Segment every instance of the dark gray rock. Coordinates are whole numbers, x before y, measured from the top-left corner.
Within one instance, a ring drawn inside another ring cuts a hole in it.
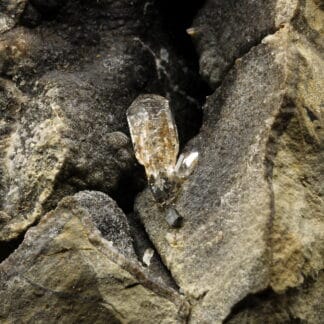
[[[233,66],[235,60],[240,57],[252,47],[260,42],[262,38],[278,29],[283,24],[288,21],[298,8],[298,1],[294,0],[292,1],[262,0],[258,1],[250,0],[237,1],[233,0],[226,1],[220,0],[208,0],[195,19],[192,28],[187,31],[191,34],[200,55],[200,70],[202,75],[207,79],[213,88],[222,80],[225,73],[229,68]]]
[[[323,38],[319,33],[323,29],[324,13],[312,1],[298,2],[299,11],[279,11],[280,6],[291,8],[293,1],[279,1],[273,13],[275,21],[286,15],[286,24],[273,35],[269,35],[236,61],[234,65],[222,80],[221,86],[208,98],[204,110],[204,123],[198,136],[188,143],[185,149],[199,151],[199,163],[193,175],[183,185],[175,207],[184,218],[183,225],[180,229],[172,229],[165,223],[164,216],[148,190],[138,197],[136,207],[149,236],[178,285],[192,304],[190,323],[222,323],[233,309],[233,317],[243,301],[251,295],[268,289],[274,291],[274,299],[294,288],[302,290],[305,285],[323,271],[324,261],[323,184],[322,160],[323,130],[322,108],[324,100],[322,88],[324,71]],[[298,304],[291,299],[286,304],[290,312],[289,319],[317,323],[323,312],[323,297],[319,292],[323,284],[320,278],[307,294],[298,294]],[[222,26],[228,24],[231,37],[237,45],[242,41],[241,32],[259,25],[258,10],[264,10],[255,2],[255,16],[243,16],[240,9],[228,11],[228,2],[217,2],[220,7],[219,13],[227,12],[231,17],[223,20],[218,33],[224,33]],[[215,37],[212,45],[206,38],[203,46],[213,51],[202,53],[209,67],[201,66],[211,75],[218,74],[214,52],[226,53],[231,41],[227,44]],[[271,322],[276,319],[274,314],[255,310],[254,317]],[[213,14],[211,10],[211,20],[205,23],[213,29]],[[251,323],[243,320],[245,315],[243,311],[237,322]],[[240,2],[243,12],[249,7]],[[321,301],[309,301],[316,295]],[[303,308],[303,301],[311,306]],[[311,314],[312,304],[316,315]]]
[[[59,200],[78,191],[87,189],[98,190],[111,194],[118,193],[121,180],[125,174],[131,174],[134,169],[135,161],[129,140],[125,112],[136,96],[145,91],[160,92],[174,98],[179,98],[173,108],[180,123],[182,138],[186,137],[184,129],[185,117],[198,109],[187,94],[191,87],[186,76],[192,75],[192,71],[185,68],[185,61],[180,58],[169,43],[168,37],[161,31],[161,24],[154,18],[156,14],[152,6],[147,7],[144,1],[74,1],[60,2],[33,1],[34,9],[46,5],[53,15],[36,23],[34,28],[29,28],[27,8],[19,26],[12,23],[0,37],[0,58],[1,100],[5,102],[0,115],[2,128],[0,169],[1,175],[0,195],[2,212],[6,214],[5,220],[0,226],[0,241],[8,241],[17,237],[45,213],[54,208]],[[13,10],[18,10],[18,6],[8,5]]]
[[[133,244],[127,219],[125,215],[113,199],[101,192],[91,191],[82,191],[74,195],[74,198],[80,207],[86,209],[94,224],[100,231],[104,239],[112,243],[121,253],[130,258],[136,258],[136,254],[134,252]]]

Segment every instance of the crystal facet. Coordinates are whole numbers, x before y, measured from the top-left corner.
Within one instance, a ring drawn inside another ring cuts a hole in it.
[[[177,163],[175,167],[175,173],[179,178],[184,179],[186,178],[192,173],[196,166],[198,162],[198,152],[194,151],[193,152],[189,152],[181,154],[178,159]]]
[[[178,212],[175,208],[171,207],[170,207],[166,210],[166,214],[165,218],[168,224],[172,227],[176,228],[181,226],[183,218]]]
[[[149,184],[156,200],[160,203],[167,205],[172,201],[172,197],[182,181],[190,175],[196,165],[198,157],[198,152],[192,152],[181,154],[177,163],[177,158],[179,150],[179,143],[177,129],[170,109],[168,100],[163,97],[156,95],[140,95],[127,110],[127,118],[134,147],[136,158],[145,168]]]

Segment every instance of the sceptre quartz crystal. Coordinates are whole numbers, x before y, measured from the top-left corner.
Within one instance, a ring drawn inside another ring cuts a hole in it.
[[[177,128],[169,106],[168,100],[162,96],[149,94],[137,97],[127,111],[127,118],[136,157],[140,164],[144,166],[150,188],[156,201],[162,206],[166,206],[170,207],[182,182],[190,175],[197,163],[198,159],[198,152],[192,152],[181,154],[177,161],[179,150],[179,142]]]

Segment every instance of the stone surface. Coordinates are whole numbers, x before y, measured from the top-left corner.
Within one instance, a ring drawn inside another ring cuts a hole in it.
[[[167,35],[161,29],[160,23],[155,21],[154,5],[147,7],[143,0],[129,1],[35,1],[28,2],[27,8],[25,1],[1,1],[1,12],[9,17],[19,17],[0,34],[0,94],[1,98],[0,133],[0,208],[1,212],[0,241],[8,241],[16,238],[56,205],[59,200],[80,190],[95,189],[114,195],[121,191],[120,184],[125,176],[131,177],[135,162],[129,139],[125,112],[133,100],[142,92],[152,91],[167,95],[173,103],[173,108],[177,118],[184,121],[180,123],[182,138],[187,136],[183,126],[188,123],[181,117],[199,109],[189,96],[191,87],[184,76],[193,74],[181,57],[175,53]],[[154,38],[150,33],[154,31]]]
[[[154,278],[158,278],[168,286],[178,290],[178,287],[168,270],[161,261],[159,254],[150,240],[144,228],[139,219],[137,214],[133,213],[128,215],[128,219],[130,226],[134,249],[136,253],[139,262],[141,262],[143,266],[145,266],[147,270]],[[149,259],[148,264],[146,261]]]
[[[320,323],[323,321],[324,311],[323,303],[324,295],[324,280],[323,273],[320,273],[316,280],[310,279],[298,288],[289,290],[285,294],[279,295],[271,293],[265,292],[255,296],[251,296],[242,301],[239,308],[233,312],[232,316],[227,319],[226,323],[236,324],[259,323],[264,322],[273,324],[278,323],[292,323],[296,322],[307,323]]]
[[[245,0],[241,1],[231,0],[225,2],[221,0],[208,0],[195,19],[192,28],[187,31],[192,37],[197,47],[200,57],[200,69],[201,73],[209,82],[214,87],[221,81],[225,73],[234,63],[235,59],[239,58],[253,46],[257,44],[267,35],[272,33],[285,23],[290,21],[293,15],[297,12],[302,1],[294,0],[289,1],[285,0],[262,0],[258,1],[250,0]]]
[[[179,294],[149,276],[144,268],[133,258],[124,256],[129,255],[129,243],[124,241],[128,231],[125,222],[125,217],[115,206],[113,201],[106,195],[96,192],[82,192],[72,197],[66,197],[55,210],[47,214],[37,226],[27,231],[23,242],[16,251],[0,265],[0,322],[5,323],[14,323],[18,322],[31,323],[133,323],[174,323],[183,323],[188,314],[188,305]],[[107,231],[106,226],[112,221],[115,225]]]
[[[80,207],[86,209],[90,215],[93,223],[99,230],[104,238],[114,246],[119,249],[121,253],[130,258],[137,258],[136,254],[134,253],[133,242],[132,242],[130,229],[127,218],[121,209],[117,205],[115,201],[108,196],[101,192],[89,191],[81,191],[73,196],[73,199],[75,199]]]
[[[201,52],[201,69],[207,71],[212,84],[217,81],[219,56],[214,53],[229,53],[228,58],[235,58],[227,50],[246,43],[241,34],[267,23],[268,18],[276,24],[280,22],[281,28],[265,38],[236,61],[234,65],[223,79],[220,87],[207,100],[204,110],[204,123],[199,135],[188,144],[186,149],[198,148],[200,159],[196,171],[184,185],[175,206],[184,219],[183,227],[179,229],[170,229],[163,220],[163,213],[157,208],[149,191],[144,192],[137,200],[136,208],[152,241],[178,284],[192,304],[190,323],[222,323],[234,306],[247,296],[268,289],[273,289],[275,295],[300,287],[311,278],[315,280],[324,267],[323,176],[323,77],[324,73],[323,34],[324,13],[312,0],[295,2],[285,1],[257,3],[252,1],[240,2],[240,10],[234,7],[229,10],[229,2],[214,1],[219,10],[212,11],[208,4],[195,21],[205,21],[209,28],[218,28],[218,34],[230,35],[227,42],[207,33],[202,36],[198,48]],[[318,319],[323,312],[323,296],[318,291],[324,287],[319,280],[310,290],[308,297],[301,294],[298,302],[290,309],[289,320],[301,320],[308,318]],[[316,314],[311,317],[305,316],[302,304],[309,301],[310,296],[318,296],[322,301],[313,301]],[[270,31],[266,27],[264,35],[259,33],[259,41]],[[253,15],[242,14],[246,9],[253,10]],[[224,72],[231,65],[221,63]],[[217,24],[219,15],[226,14],[221,19],[221,25]],[[267,318],[271,322],[275,317],[270,313]],[[211,20],[204,20],[207,11]]]
[[[5,32],[9,30],[15,26],[26,7],[28,0],[2,0],[0,3],[0,34]]]
[[[186,13],[188,3],[180,10],[180,2],[135,0],[118,0],[84,1],[78,0],[22,1],[0,0],[0,260],[0,323],[7,323],[207,323],[322,323],[324,302],[323,137],[324,14],[322,0],[206,1],[188,31],[197,47],[202,75],[216,91],[207,98],[202,128],[199,106],[206,92],[201,93],[200,82],[192,67],[198,58],[188,55],[192,62],[183,59],[185,39],[176,38],[189,26],[179,25],[176,33],[166,27],[171,16],[177,25],[177,12]],[[182,181],[173,206],[184,219],[181,228],[171,228],[165,220],[165,209],[160,209],[149,190],[139,195],[133,212],[133,197],[140,189],[145,175],[136,163],[128,134],[126,110],[138,96],[147,92],[167,98],[178,128],[179,144],[184,164],[176,164],[176,171],[191,172],[190,152],[199,152],[199,160],[194,172]],[[109,193],[127,212],[127,217],[105,193]]]

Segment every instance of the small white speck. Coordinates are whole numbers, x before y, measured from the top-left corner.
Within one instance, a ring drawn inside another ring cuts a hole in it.
[[[150,266],[151,260],[154,254],[154,250],[150,248],[149,248],[145,250],[143,257],[143,262],[145,265]]]

